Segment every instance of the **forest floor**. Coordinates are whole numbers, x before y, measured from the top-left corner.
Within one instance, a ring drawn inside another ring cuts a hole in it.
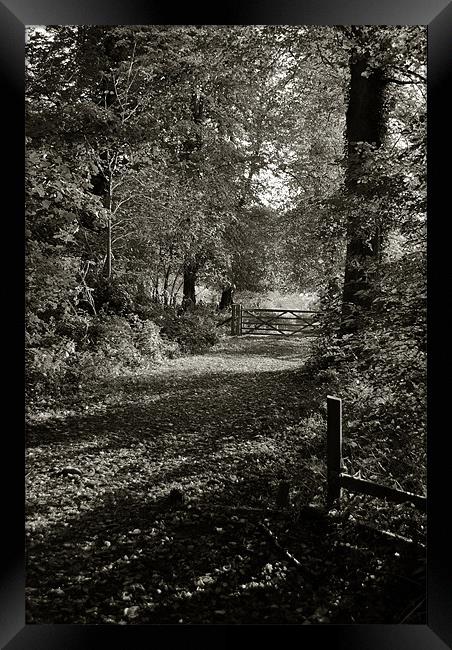
[[[416,545],[359,532],[352,517],[307,515],[302,506],[323,503],[325,478],[323,441],[318,432],[325,429],[325,393],[302,371],[310,344],[309,339],[226,338],[206,354],[169,360],[145,376],[110,381],[85,394],[81,407],[36,413],[27,419],[26,503],[27,567],[27,623],[374,623],[423,622],[423,554]],[[290,506],[276,510],[275,497],[281,480],[291,483]],[[183,503],[168,499],[172,489],[183,495]]]

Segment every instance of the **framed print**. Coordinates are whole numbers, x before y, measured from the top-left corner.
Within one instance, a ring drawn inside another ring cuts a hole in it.
[[[448,395],[446,391],[448,332],[442,332],[448,239],[442,234],[448,207],[446,92],[451,63],[452,9],[447,0],[337,3],[328,0],[174,8],[158,2],[36,2],[1,0],[0,56],[5,118],[5,249],[11,252],[4,276],[7,348],[15,351],[7,370],[5,410],[15,415],[5,429],[7,480],[1,606],[2,648],[96,648],[103,644],[138,647],[161,642],[235,642],[244,630],[251,642],[327,643],[340,650],[441,650],[452,646],[452,581],[448,526]],[[27,426],[24,440],[22,418],[24,393]]]

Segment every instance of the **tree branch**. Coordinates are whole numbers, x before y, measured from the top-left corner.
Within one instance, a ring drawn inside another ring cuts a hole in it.
[[[384,82],[389,83],[393,83],[399,85],[411,85],[417,82],[411,81],[405,81],[391,77],[385,77],[384,80]]]

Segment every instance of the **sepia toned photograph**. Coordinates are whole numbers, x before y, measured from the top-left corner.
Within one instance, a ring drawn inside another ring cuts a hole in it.
[[[225,625],[426,624],[426,419],[427,189],[426,177],[427,29],[421,25],[36,25],[26,27],[25,153],[26,409],[26,624]]]

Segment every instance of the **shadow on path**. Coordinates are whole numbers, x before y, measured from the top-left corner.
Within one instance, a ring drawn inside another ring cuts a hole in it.
[[[29,484],[27,491],[27,622],[44,623],[283,623],[321,622],[328,610],[333,622],[350,622],[350,602],[354,603],[356,622],[392,622],[386,599],[381,597],[382,583],[363,586],[367,570],[378,570],[376,554],[337,546],[338,526],[320,521],[296,523],[295,511],[291,516],[291,534],[296,533],[296,540],[286,539],[293,553],[302,559],[302,569],[293,566],[277,551],[259,527],[261,514],[240,515],[217,507],[273,506],[279,479],[289,479],[305,502],[322,490],[323,481],[307,470],[306,461],[312,451],[311,442],[300,436],[299,420],[322,411],[324,393],[314,392],[302,369],[306,348],[293,340],[273,342],[251,339],[226,341],[206,355],[175,360],[138,381],[119,379],[109,384],[103,401],[82,413],[29,424],[27,434]],[[177,487],[186,501],[179,510],[169,507],[167,495]],[[288,515],[273,518],[270,525],[283,536],[287,533]],[[66,465],[76,466],[81,475],[62,476],[51,470]],[[404,598],[403,583],[397,585],[398,597]],[[333,594],[341,594],[341,600],[333,603]],[[356,592],[362,597],[356,606]]]

